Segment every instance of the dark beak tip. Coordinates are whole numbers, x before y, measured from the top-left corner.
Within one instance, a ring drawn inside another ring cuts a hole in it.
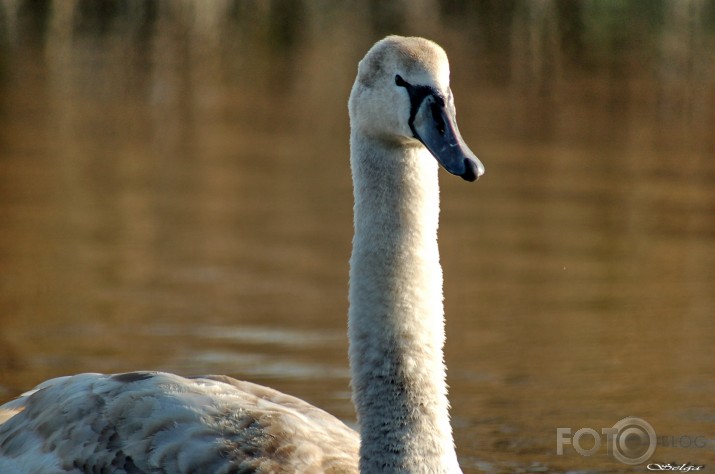
[[[482,164],[477,161],[472,160],[464,158],[464,165],[465,169],[463,174],[460,176],[465,180],[471,182],[478,180],[480,176],[484,175],[484,168]]]

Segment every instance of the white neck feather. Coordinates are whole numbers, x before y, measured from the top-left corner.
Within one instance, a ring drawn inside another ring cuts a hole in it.
[[[351,137],[351,161],[355,195],[353,252],[350,263],[350,295],[349,330],[353,393],[361,431],[360,472],[459,473],[449,420],[445,367],[443,360],[444,328],[442,278],[437,242],[439,208],[438,167],[436,161],[423,146],[412,143],[389,143],[377,138],[361,136],[353,130]]]

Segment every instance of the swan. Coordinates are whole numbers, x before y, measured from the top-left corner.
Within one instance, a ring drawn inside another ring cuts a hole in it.
[[[353,399],[358,417],[359,434],[331,415],[299,399],[262,386],[222,376],[185,377],[161,372],[137,372],[107,375],[90,373],[51,379],[0,407],[0,473],[236,473],[240,472],[291,473],[458,473],[459,469],[449,419],[443,355],[444,333],[442,278],[437,242],[439,205],[438,164],[453,174],[474,182],[485,169],[463,141],[457,128],[446,53],[435,43],[423,38],[390,36],[376,43],[359,63],[357,76],[349,98],[351,166],[354,186],[354,236],[350,267],[348,330]]]

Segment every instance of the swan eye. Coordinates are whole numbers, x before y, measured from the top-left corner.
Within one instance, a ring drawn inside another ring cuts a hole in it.
[[[442,115],[442,111],[441,110],[444,104],[440,104],[436,101],[433,101],[430,105],[431,113],[436,127],[440,135],[444,135],[446,129],[446,125]]]
[[[395,84],[400,87],[406,87],[409,85],[398,73],[395,77]]]

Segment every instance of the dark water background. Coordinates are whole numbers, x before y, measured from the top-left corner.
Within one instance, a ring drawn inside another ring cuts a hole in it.
[[[358,61],[373,42],[390,32],[431,37],[448,50],[461,132],[488,170],[475,186],[442,173],[443,205],[440,241],[445,277],[450,395],[458,453],[465,472],[610,472],[645,471],[616,462],[603,445],[592,457],[579,456],[570,445],[556,455],[556,427],[605,429],[628,415],[647,419],[659,436],[654,461],[715,465],[715,2],[702,0],[604,1],[226,1],[6,0],[0,4],[0,399],[5,400],[49,377],[84,371],[167,370],[183,374],[222,373],[267,384],[304,398],[352,423],[345,331],[352,200],[348,158],[347,99]],[[583,437],[583,448],[593,447],[593,438]]]

